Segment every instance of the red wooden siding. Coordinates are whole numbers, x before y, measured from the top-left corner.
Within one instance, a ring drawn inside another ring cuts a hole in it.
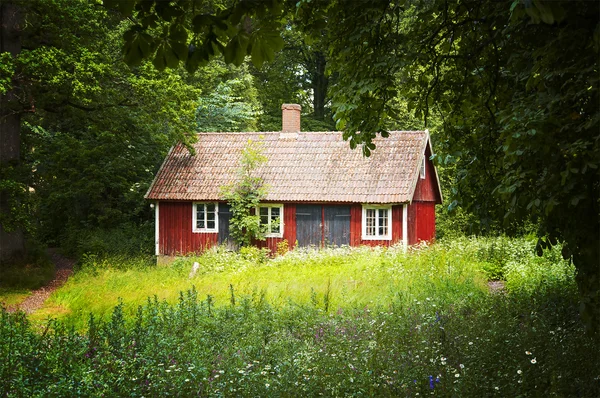
[[[159,207],[159,253],[163,255],[173,255],[184,254],[192,252],[199,252],[217,244],[218,237],[218,233],[192,233],[192,202],[160,202]]]
[[[420,241],[429,241],[435,238],[435,202],[414,202],[408,206],[408,244],[411,245],[418,243]]]
[[[192,233],[192,202],[159,202],[159,253],[163,255],[176,255],[202,251],[218,244],[218,233]],[[351,204],[350,209],[350,246],[357,246],[363,245],[372,246],[388,246],[402,242],[403,236],[402,227],[403,205],[392,205],[392,240],[362,240],[362,204]],[[435,236],[435,202],[416,201],[408,206],[408,244],[412,245],[422,240],[432,240]],[[255,242],[257,246],[269,248],[274,254],[277,250],[277,244],[286,239],[291,250],[295,245],[296,239],[296,204],[284,204],[284,238],[268,238],[264,241]]]
[[[426,161],[426,168],[425,179],[421,179],[419,175],[413,198],[413,201],[431,201],[441,203],[441,199],[438,190],[434,166],[432,162],[429,158],[431,155],[429,148],[427,148],[425,153]]]
[[[283,216],[284,220],[283,238],[268,238],[264,241],[259,241],[255,242],[256,246],[260,248],[267,247],[272,253],[276,253],[277,249],[277,244],[287,239],[290,250],[294,247],[296,239],[296,204],[284,204]]]
[[[363,245],[370,246],[389,246],[402,241],[402,205],[398,205],[392,206],[392,240],[362,240],[362,204],[354,204],[351,208],[351,227],[350,246],[357,246]]]

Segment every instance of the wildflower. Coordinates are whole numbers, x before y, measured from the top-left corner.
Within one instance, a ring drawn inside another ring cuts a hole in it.
[[[464,369],[465,366],[463,365],[465,364],[461,364],[458,366],[462,369]]]
[[[519,375],[522,374],[522,370],[518,369],[520,370],[517,370],[517,372]]]
[[[267,372],[265,371],[261,371],[261,375],[263,375],[263,376],[267,374]]]
[[[467,344],[472,345],[473,345],[473,342],[470,342]]]
[[[531,355],[533,354],[529,351],[525,351],[525,354],[527,355]]]
[[[496,386],[495,388],[494,386],[495,390],[499,390],[499,387]]]
[[[459,378],[460,376],[459,372],[458,374],[457,372],[455,375],[456,378]]]
[[[267,382],[265,385],[266,388],[269,388],[270,386],[269,382],[268,384]]]
[[[429,386],[431,390],[432,388],[432,391],[435,387],[434,383],[434,379],[432,375],[430,375],[429,378]]]
[[[536,364],[537,362],[536,358],[533,358],[531,361],[532,364]]]
[[[172,371],[169,369],[167,369],[166,372],[169,373]]]

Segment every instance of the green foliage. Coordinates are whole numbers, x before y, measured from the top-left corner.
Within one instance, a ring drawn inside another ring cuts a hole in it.
[[[85,255],[93,255],[101,258],[118,256],[131,257],[139,257],[144,256],[151,257],[154,253],[154,224],[150,222],[146,222],[142,224],[129,224],[123,223],[117,227],[108,229],[100,228],[96,228],[84,230],[74,228],[65,230],[62,239],[62,249],[65,253],[74,258],[80,259]]]
[[[104,6],[118,10],[125,16],[129,17],[135,22],[123,36],[125,40],[125,60],[131,65],[136,65],[145,60],[152,60],[153,65],[159,70],[178,67],[183,62],[189,72],[195,72],[199,67],[204,66],[215,57],[222,54],[227,63],[242,64],[246,55],[250,56],[254,64],[260,68],[265,61],[272,62],[276,54],[284,45],[278,30],[281,26],[282,2],[278,1],[264,2],[236,2],[225,6],[217,2],[208,2],[200,6],[190,1],[180,1],[164,2],[152,0],[133,0],[123,4],[117,0],[104,0]]]
[[[256,141],[248,140],[247,145],[243,148],[240,159],[240,166],[237,172],[237,181],[227,186],[222,187],[222,196],[227,201],[230,206],[231,215],[229,229],[231,237],[241,246],[250,246],[254,240],[264,240],[267,226],[260,223],[260,216],[256,211],[259,205],[266,196],[268,188],[264,184],[263,178],[257,175],[257,169],[268,160],[262,152],[262,146],[260,141]]]
[[[253,84],[253,78],[244,68],[240,68],[242,75],[219,83],[215,89],[211,91],[208,96],[202,96],[199,101],[199,105],[196,114],[198,131],[211,132],[257,131],[257,126],[256,122],[261,113],[257,98],[257,94]]]
[[[0,290],[4,290],[8,293],[16,291],[23,295],[24,291],[37,289],[53,279],[55,271],[54,265],[50,260],[46,251],[46,247],[33,240],[26,241],[25,254],[17,260],[10,263],[4,264],[0,268]]]
[[[134,396],[191,395],[281,396],[352,395],[359,391],[370,396],[520,396],[597,396],[600,392],[597,381],[599,341],[586,335],[577,317],[577,298],[572,269],[564,266],[558,255],[546,258],[561,272],[550,273],[529,250],[519,267],[527,273],[507,273],[507,285],[512,287],[505,293],[488,294],[471,281],[479,266],[471,261],[475,253],[493,241],[463,240],[450,241],[406,256],[401,249],[326,250],[319,252],[294,251],[258,266],[245,263],[240,254],[214,250],[185,262],[200,260],[203,266],[220,262],[234,272],[213,291],[193,286],[166,302],[156,297],[139,300],[139,306],[117,301],[106,316],[79,314],[87,320],[84,330],[78,332],[58,321],[51,321],[41,332],[21,313],[0,312],[0,393],[11,396],[27,390],[30,395]],[[260,280],[262,270],[294,272],[308,267],[313,271],[338,267],[342,276],[363,277],[357,289],[373,283],[372,300],[354,303],[337,289],[334,275],[322,274],[322,286],[315,286],[312,297],[303,302],[290,301],[288,296],[274,306],[265,292],[248,290],[230,280],[244,263],[247,276]],[[95,277],[85,270],[74,282],[81,285],[114,270],[101,269]],[[149,268],[163,283],[177,269]],[[507,240],[515,254],[530,243]],[[213,282],[225,271],[213,268],[204,275]],[[132,269],[118,271],[132,282],[139,276]],[[390,285],[392,277],[406,278],[405,285]],[[181,268],[182,277],[187,278],[188,266]],[[115,282],[115,289],[132,292]]]

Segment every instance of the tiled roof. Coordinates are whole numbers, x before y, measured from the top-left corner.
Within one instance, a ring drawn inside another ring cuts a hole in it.
[[[197,154],[193,157],[184,146],[179,144],[172,148],[160,169],[145,198],[153,200],[186,200],[209,201],[222,199],[221,187],[235,181],[242,149],[246,146],[249,139],[263,142],[263,153],[269,160],[257,169],[257,174],[263,178],[268,187],[267,202],[347,202],[370,203],[401,203],[410,201],[418,176],[420,163],[429,139],[428,133],[423,131],[393,131],[388,138],[378,138],[373,141],[377,146],[369,158],[363,157],[361,149],[351,150],[347,141],[343,140],[341,132],[259,133],[198,133],[198,141],[193,145]]]

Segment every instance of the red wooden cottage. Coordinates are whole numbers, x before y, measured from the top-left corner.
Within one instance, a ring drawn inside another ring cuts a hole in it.
[[[442,197],[437,173],[430,159],[432,152],[428,131],[393,131],[388,138],[376,138],[377,148],[368,159],[358,150],[351,150],[340,132],[300,132],[300,105],[284,104],[283,108],[283,132],[225,133],[199,133],[194,156],[180,143],[171,149],[146,195],[156,206],[156,255],[173,255],[199,251],[226,241],[228,237],[230,212],[221,195],[221,187],[235,180],[241,154],[249,139],[263,142],[263,153],[269,160],[256,171],[269,187],[267,197],[259,209],[261,221],[270,226],[267,241],[258,243],[275,251],[277,243],[287,240],[290,247],[316,245],[388,245],[401,243],[405,246],[433,239],[435,235],[435,205],[441,203]]]

